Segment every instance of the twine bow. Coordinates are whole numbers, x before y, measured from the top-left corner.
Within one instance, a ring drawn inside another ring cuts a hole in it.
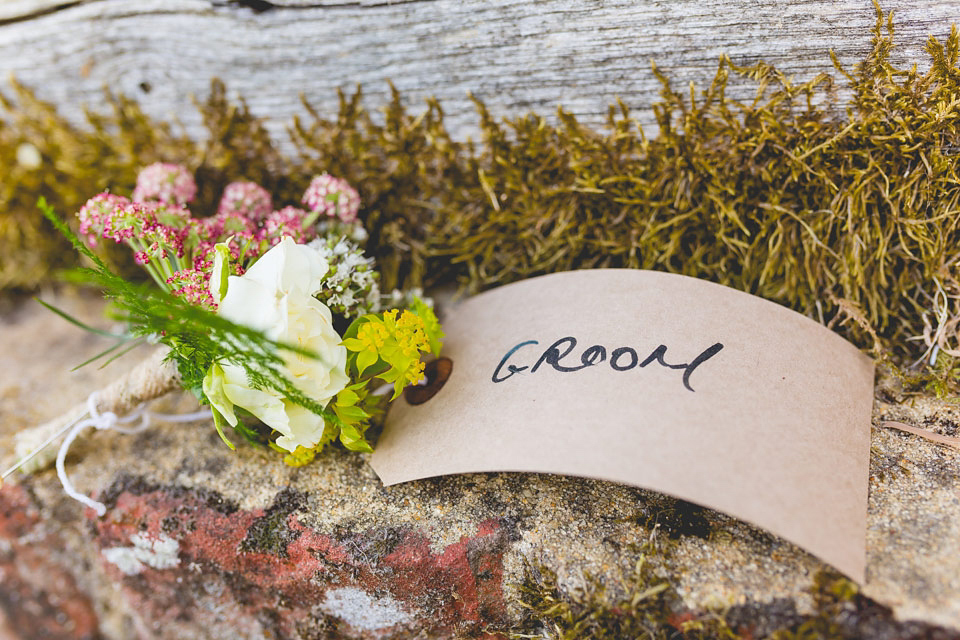
[[[86,403],[86,412],[49,437],[47,440],[3,474],[3,478],[21,466],[66,432],[66,436],[59,447],[56,459],[57,474],[65,493],[72,498],[91,508],[101,517],[107,512],[105,505],[76,490],[65,471],[65,461],[71,445],[84,429],[92,427],[98,430],[113,431],[127,435],[139,433],[148,428],[154,419],[165,422],[178,423],[191,422],[213,417],[209,409],[181,415],[152,412],[148,411],[145,402],[141,403],[125,416],[121,417],[112,411],[98,411],[99,392],[95,391],[88,396]],[[135,426],[126,426],[138,422]]]

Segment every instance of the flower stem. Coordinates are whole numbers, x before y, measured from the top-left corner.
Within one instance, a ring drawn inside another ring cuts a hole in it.
[[[166,278],[163,277],[152,263],[149,261],[142,265],[152,278],[164,291],[169,292],[170,289],[166,282]],[[146,253],[146,248],[138,240],[130,238],[126,243],[136,252],[141,252]]]

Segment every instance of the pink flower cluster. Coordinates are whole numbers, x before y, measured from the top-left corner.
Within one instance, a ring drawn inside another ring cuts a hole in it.
[[[167,163],[154,163],[140,171],[132,197],[134,202],[146,202],[153,201],[183,205],[192,201],[196,194],[197,188],[192,174],[185,168],[179,165]]]
[[[172,254],[182,258],[184,254],[184,241],[187,235],[190,219],[189,211],[182,207],[158,202],[132,202],[127,198],[104,192],[88,200],[78,213],[81,234],[94,246],[100,237],[118,242],[136,243],[138,250],[136,257],[138,263],[146,264],[151,256],[165,258]]]
[[[98,241],[108,220],[112,217],[115,211],[127,205],[131,200],[105,192],[95,196],[87,201],[80,210],[77,215],[80,222],[79,229],[80,234],[86,239],[89,245],[96,246]]]
[[[356,219],[359,203],[358,193],[344,181],[325,174],[315,178],[302,198],[312,212],[289,206],[273,211],[271,195],[254,182],[233,182],[225,188],[216,215],[208,218],[194,218],[185,206],[196,194],[196,186],[189,171],[177,165],[157,163],[141,170],[132,200],[105,192],[91,198],[78,212],[81,235],[93,246],[102,237],[127,244],[134,252],[135,261],[144,267],[161,287],[193,304],[213,309],[217,307],[209,290],[215,244],[226,243],[230,250],[232,273],[239,275],[267,250],[289,235],[298,243],[307,243],[318,236],[318,216],[337,216],[345,223]]]
[[[255,222],[239,213],[235,212],[222,212],[209,218],[202,219],[199,224],[202,229],[202,235],[208,238],[212,238],[227,237],[231,235],[253,236],[257,230],[257,226]]]
[[[260,220],[266,217],[272,210],[272,199],[269,193],[262,187],[254,182],[241,182],[230,183],[224,190],[218,209],[218,214],[237,214],[252,220]]]
[[[344,180],[325,173],[313,178],[302,199],[302,203],[306,204],[310,210],[331,217],[337,217],[344,222],[353,222],[357,217],[360,205],[359,194]]]
[[[170,287],[170,293],[176,296],[185,298],[191,304],[215,310],[217,306],[209,287],[210,269],[188,268],[176,272],[165,281]]]
[[[288,206],[271,213],[264,219],[260,236],[266,239],[270,247],[279,243],[283,236],[291,236],[297,244],[304,244],[316,238],[316,225],[303,226],[302,221],[310,219],[310,214],[302,209],[292,206]]]

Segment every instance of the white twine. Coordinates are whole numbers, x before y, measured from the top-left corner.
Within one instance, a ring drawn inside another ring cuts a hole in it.
[[[69,496],[94,510],[100,517],[106,513],[106,506],[102,503],[94,500],[76,490],[65,471],[65,460],[70,447],[80,432],[89,427],[101,430],[110,430],[129,435],[141,432],[150,426],[151,418],[166,422],[189,422],[212,417],[209,409],[187,414],[167,414],[151,412],[146,409],[146,403],[142,403],[126,416],[119,418],[115,412],[107,411],[102,413],[97,410],[97,402],[99,393],[95,391],[87,398],[87,411],[89,418],[81,417],[68,427],[69,431],[59,448],[56,461],[57,474],[65,493]],[[125,427],[137,420],[141,421],[137,426]]]

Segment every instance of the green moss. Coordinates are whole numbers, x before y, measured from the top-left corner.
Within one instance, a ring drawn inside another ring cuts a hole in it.
[[[762,603],[749,602],[724,609],[695,611],[684,606],[674,586],[678,581],[671,571],[669,541],[664,545],[653,530],[648,544],[641,550],[634,568],[620,584],[615,585],[616,597],[598,580],[587,575],[585,588],[572,591],[561,586],[555,573],[543,566],[528,566],[519,589],[521,606],[526,613],[521,621],[505,635],[512,638],[546,638],[560,640],[587,638],[640,638],[651,640],[762,638],[773,640],[804,640],[872,638],[879,640],[895,640],[907,637],[916,638],[953,637],[948,630],[925,623],[898,621],[890,609],[862,595],[856,585],[836,572],[825,570],[817,573],[810,588],[815,610],[809,614],[798,614],[794,601],[781,599]]]
[[[560,586],[556,574],[545,566],[527,566],[520,590],[520,604],[526,613],[521,623],[508,634],[510,638],[545,638],[569,640],[580,638],[604,639],[639,638],[652,640],[686,638],[692,640],[738,638],[725,621],[721,612],[710,611],[698,614],[684,609],[670,580],[662,576],[668,567],[669,547],[658,541],[654,530],[648,543],[639,550],[634,564],[623,583],[617,586],[617,595],[610,594],[604,584],[588,576],[584,590],[570,591]]]
[[[484,205],[476,196],[479,188],[477,151],[471,145],[454,141],[444,126],[442,109],[436,101],[429,101],[425,112],[415,116],[406,112],[399,95],[394,89],[392,102],[385,108],[381,123],[363,108],[360,88],[351,97],[340,93],[340,108],[336,120],[327,120],[306,103],[312,121],[308,125],[297,119],[293,128],[293,140],[301,155],[300,179],[304,187],[312,174],[325,171],[345,178],[359,190],[363,203],[362,217],[371,236],[368,246],[377,259],[382,275],[382,288],[434,285],[453,280],[463,271],[455,248],[442,240],[450,235],[445,226],[484,213]]]
[[[561,108],[554,123],[537,114],[500,121],[477,100],[482,141],[476,145],[454,141],[444,127],[442,106],[432,100],[421,114],[409,114],[396,91],[380,118],[364,109],[361,92],[341,96],[338,114],[328,117],[305,104],[308,114],[290,127],[295,154],[282,153],[247,107],[229,103],[218,81],[201,109],[209,135],[203,144],[178,136],[167,126],[149,121],[132,101],[108,94],[109,113],[90,115],[90,129],[73,128],[21,87],[14,85],[0,129],[0,162],[14,168],[0,183],[0,288],[34,287],[72,258],[32,206],[42,194],[62,212],[75,211],[87,197],[106,187],[127,193],[140,166],[158,159],[184,162],[198,174],[201,212],[211,210],[224,183],[241,177],[261,181],[284,204],[295,203],[313,172],[328,171],[348,179],[362,193],[371,249],[382,267],[384,287],[455,283],[472,292],[536,275],[574,268],[617,267],[656,269],[708,279],[776,301],[827,324],[901,372],[905,390],[955,391],[960,361],[941,349],[930,368],[908,366],[932,355],[922,336],[956,348],[960,298],[957,261],[960,232],[960,38],[955,28],[945,43],[928,41],[929,71],[892,65],[893,21],[878,8],[872,52],[852,70],[840,68],[798,85],[764,62],[745,68],[721,57],[714,81],[703,91],[679,92],[655,69],[664,89],[654,109],[660,132],[648,138],[623,104],[611,106],[605,131],[589,130]],[[16,163],[16,148],[25,143],[38,147],[45,161],[41,169],[29,170]],[[756,99],[743,104],[726,97],[733,83],[755,87]],[[839,85],[852,89],[845,111],[835,101]]]
[[[840,638],[849,637],[844,631],[844,627],[838,621],[841,616],[853,609],[853,601],[859,590],[855,584],[837,574],[830,572],[819,572],[814,578],[814,583],[811,590],[817,614],[810,616],[792,628],[778,630],[771,635],[772,640],[799,640],[825,638]]]
[[[91,195],[107,188],[122,190],[132,189],[139,164],[170,155],[181,146],[165,126],[148,123],[136,105],[123,98],[111,95],[106,96],[111,116],[90,116],[90,131],[74,128],[60,118],[51,106],[36,99],[29,90],[14,82],[11,95],[0,94],[0,102],[9,116],[0,122],[0,165],[6,169],[0,184],[0,289],[32,287],[49,278],[54,269],[75,263],[78,258],[68,244],[44,219],[36,204],[39,197],[43,196],[60,211],[75,211]],[[35,168],[18,161],[18,153],[26,150],[39,153],[41,164]]]
[[[275,496],[273,504],[267,509],[263,516],[254,521],[249,528],[245,537],[238,546],[239,552],[251,552],[266,553],[284,558],[288,557],[287,547],[299,538],[302,532],[292,529],[289,522],[291,514],[303,508],[306,502],[306,494],[287,487],[282,490]]]
[[[814,601],[815,612],[786,625],[770,634],[771,640],[818,640],[824,638],[835,638],[839,640],[852,640],[869,637],[873,640],[899,640],[903,638],[941,638],[956,637],[956,632],[919,621],[898,621],[891,609],[878,603],[863,595],[855,584],[833,571],[822,571],[817,573],[810,591]]]
[[[272,187],[288,173],[279,155],[273,150],[262,124],[242,105],[227,104],[223,84],[214,80],[208,101],[199,106],[211,138],[203,145],[173,132],[169,124],[150,120],[135,102],[109,92],[105,94],[107,112],[87,114],[89,129],[76,128],[60,117],[52,106],[37,99],[30,90],[14,82],[8,95],[0,93],[0,103],[8,117],[0,120],[0,166],[10,168],[0,181],[0,290],[30,289],[50,279],[58,268],[74,265],[79,258],[63,237],[48,224],[36,204],[41,195],[62,215],[71,215],[90,197],[106,189],[129,196],[140,168],[154,161],[181,162],[198,173],[198,211],[214,211],[223,187],[231,180],[249,175]],[[128,266],[127,275],[138,274],[126,249],[109,246],[102,248],[113,266]],[[41,163],[35,169],[18,161],[18,151],[31,147],[40,155]]]

